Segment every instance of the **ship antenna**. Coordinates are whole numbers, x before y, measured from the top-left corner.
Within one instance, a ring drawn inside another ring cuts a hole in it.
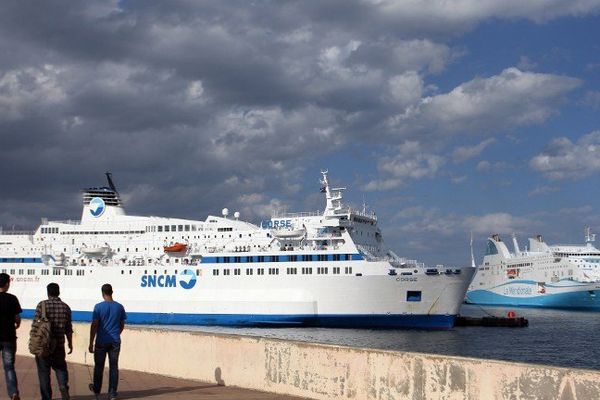
[[[108,181],[108,184],[111,190],[112,190],[116,193],[118,193],[118,192],[112,180],[112,174],[111,172],[107,172],[105,173]]]
[[[474,261],[473,243],[473,232],[471,231],[470,237],[470,241],[471,259],[471,266],[474,268],[476,268],[475,259]]]
[[[592,234],[591,231],[591,227],[586,227],[585,230],[585,240],[588,244],[595,241],[596,234]]]

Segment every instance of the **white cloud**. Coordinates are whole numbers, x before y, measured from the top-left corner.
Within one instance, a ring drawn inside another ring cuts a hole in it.
[[[419,70],[425,67],[432,73],[438,73],[442,71],[448,62],[455,58],[460,56],[460,51],[453,52],[448,46],[431,41],[427,39],[421,40],[409,40],[401,41],[391,50],[394,58],[394,65],[398,68],[405,70]]]
[[[388,127],[401,134],[408,134],[436,132],[440,135],[452,133],[497,131],[504,128],[525,125],[542,122],[555,112],[556,103],[568,92],[582,84],[579,79],[564,76],[520,71],[516,68],[507,68],[498,75],[487,78],[477,78],[462,84],[447,93],[423,98],[420,105],[408,109],[388,119]]]
[[[454,162],[459,163],[464,162],[468,160],[481,154],[484,149],[494,143],[496,139],[489,138],[476,145],[470,146],[463,146],[456,148],[453,152],[453,158]]]
[[[569,139],[565,137],[556,138],[549,143],[544,151],[531,159],[530,164],[531,168],[542,173],[550,180],[577,179],[582,178],[600,172],[600,131],[595,131],[581,137],[574,143]]]
[[[543,195],[555,192],[559,190],[559,188],[552,186],[538,186],[528,192],[528,196],[533,197],[531,196],[536,196]]]
[[[520,232],[534,226],[533,222],[525,218],[517,217],[507,213],[492,213],[479,216],[467,216],[464,221],[463,227],[478,234],[505,233]]]
[[[363,186],[363,190],[371,191],[378,190],[387,190],[399,187],[408,179],[418,180],[426,177],[433,178],[440,168],[446,162],[444,158],[440,156],[424,150],[422,145],[416,141],[407,141],[397,147],[397,152],[392,156],[388,156],[382,157],[378,164],[378,168],[379,172],[389,176],[389,178],[374,180]]]
[[[480,215],[471,215],[463,216],[455,214],[443,215],[439,209],[435,208],[427,209],[419,206],[417,207],[410,207],[400,211],[395,217],[403,221],[400,223],[402,231],[416,234],[429,232],[442,234],[447,236],[471,231],[475,234],[482,235],[487,235],[495,233],[499,233],[503,234],[515,232],[522,232],[536,225],[529,219],[522,217],[517,217],[507,213],[492,213]]]
[[[510,168],[510,164],[500,161],[492,163],[492,162],[486,160],[482,160],[477,164],[476,169],[479,172],[486,172],[492,170],[496,171],[496,172],[504,170]]]
[[[32,67],[19,70],[11,70],[0,76],[0,118],[5,119],[18,119],[24,117],[25,113],[32,107],[43,105],[45,106],[65,101],[66,95],[60,81],[63,70],[53,65],[47,64],[40,68],[36,68]]]
[[[422,1],[414,0],[403,1],[385,0],[365,0],[369,3],[375,4],[384,19],[396,21],[400,25],[405,24],[414,30],[421,26],[423,30],[426,27],[433,31],[450,32],[452,28],[460,32],[485,19],[492,18],[524,18],[540,22],[563,16],[577,16],[592,13],[598,13],[600,5],[596,0],[575,0],[571,1],[551,0],[540,0],[525,2],[517,0],[494,1],[460,0],[447,1],[443,0]]]
[[[395,103],[401,107],[405,107],[417,103],[421,100],[423,89],[423,81],[416,71],[410,71],[400,75],[393,76],[389,80],[389,90],[392,100]]]
[[[525,56],[521,55],[523,56],[520,56],[519,63],[517,64],[517,68],[524,71],[528,70],[532,70],[536,68],[538,64],[534,62],[529,59],[529,57]]]

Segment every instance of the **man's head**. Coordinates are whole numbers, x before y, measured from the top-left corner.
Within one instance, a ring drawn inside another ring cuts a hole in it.
[[[112,286],[109,284],[105,284],[101,286],[102,295],[105,296],[112,296],[113,292]]]
[[[56,283],[51,283],[47,285],[47,293],[48,297],[58,297],[60,294],[60,289],[58,284]]]
[[[8,288],[10,285],[10,277],[8,274],[4,273],[0,273],[0,288],[6,290],[8,290]]]

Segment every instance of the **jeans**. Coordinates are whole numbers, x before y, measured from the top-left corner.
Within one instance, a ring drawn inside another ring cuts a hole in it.
[[[65,350],[64,345],[57,345],[53,353],[46,357],[35,356],[37,366],[40,388],[40,392],[42,400],[51,400],[52,398],[51,380],[50,373],[52,368],[55,372],[57,381],[61,391],[69,391],[68,381],[69,377],[67,367]]]
[[[2,353],[2,358],[4,370],[7,389],[8,395],[10,399],[14,394],[18,394],[18,384],[16,374],[14,367],[15,360],[16,346],[16,342],[6,342],[2,341],[0,344],[0,350]]]
[[[94,360],[95,364],[94,369],[94,380],[93,385],[94,389],[94,393],[98,394],[101,390],[106,356],[108,353],[109,365],[109,382],[108,393],[110,398],[117,398],[117,389],[119,376],[118,365],[118,361],[120,350],[120,343],[112,343],[110,344],[96,344],[94,354]]]

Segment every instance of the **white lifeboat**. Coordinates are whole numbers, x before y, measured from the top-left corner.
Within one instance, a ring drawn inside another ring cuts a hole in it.
[[[306,228],[302,228],[298,229],[281,229],[271,230],[270,232],[272,236],[277,238],[284,239],[293,239],[300,238],[304,236],[306,232]]]
[[[101,257],[107,255],[110,251],[110,247],[107,245],[103,246],[81,247],[81,252],[85,255],[89,257]]]

